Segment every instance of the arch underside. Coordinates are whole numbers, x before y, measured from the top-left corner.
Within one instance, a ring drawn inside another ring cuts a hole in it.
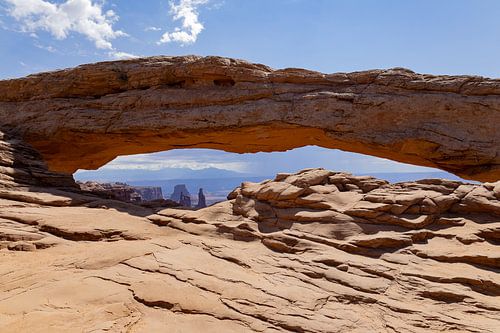
[[[60,136],[62,144],[51,142],[34,142],[40,151],[53,151],[66,158],[48,158],[50,170],[72,173],[78,169],[96,169],[106,164],[118,156],[165,151],[173,149],[200,148],[208,148],[237,153],[250,153],[284,151],[310,145],[359,153],[380,157],[411,164],[440,168],[468,179],[468,173],[475,175],[480,168],[488,170],[487,166],[454,169],[454,165],[428,163],[429,161],[420,157],[422,150],[427,149],[429,156],[436,151],[436,146],[433,142],[419,141],[412,139],[398,141],[390,146],[384,146],[339,140],[335,136],[321,129],[285,124],[269,124],[271,125],[221,129],[206,131],[199,131],[173,132],[153,135],[121,134],[107,134],[105,141],[99,136],[88,138],[83,141],[74,138],[74,133],[65,133]],[[402,159],[398,152],[403,148],[411,151]],[[417,149],[420,154],[410,154]]]
[[[211,57],[157,57],[81,66],[74,69],[0,82],[0,89],[7,92],[0,100],[0,127],[16,131],[41,154],[52,171],[71,173],[79,169],[96,169],[118,156],[161,151],[179,148],[212,148],[236,153],[281,151],[308,145],[314,145],[376,156],[406,163],[439,168],[468,179],[494,181],[500,179],[500,134],[497,129],[500,122],[500,80],[461,76],[456,77],[423,75],[400,69],[332,74],[328,75],[304,70],[292,69],[275,71],[267,67],[230,59]]]

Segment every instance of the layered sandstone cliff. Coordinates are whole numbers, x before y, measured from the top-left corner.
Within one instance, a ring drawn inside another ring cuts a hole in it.
[[[132,186],[125,183],[118,182],[112,183],[105,183],[93,181],[88,181],[86,182],[78,182],[78,184],[83,191],[90,192],[107,198],[120,200],[127,202],[135,202],[139,203],[157,200],[163,200],[163,196],[161,187],[151,186]]]
[[[71,173],[79,169],[98,168],[119,155],[159,151],[177,148],[202,147],[237,152],[279,151],[307,145],[316,145],[373,155],[413,164],[435,167],[454,173],[464,178],[485,181],[500,180],[500,81],[476,76],[438,76],[418,74],[406,69],[374,70],[361,72],[326,74],[300,69],[274,70],[266,66],[228,58],[187,56],[183,57],[157,57],[84,65],[73,69],[33,75],[20,79],[0,81],[0,127],[14,130],[42,154],[51,170]]]

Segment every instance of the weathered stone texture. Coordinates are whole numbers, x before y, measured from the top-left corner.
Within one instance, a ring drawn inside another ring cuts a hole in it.
[[[307,145],[316,145],[373,155],[413,164],[435,167],[454,173],[464,178],[493,182],[500,178],[500,80],[473,76],[438,76],[419,74],[400,68],[349,73],[324,74],[300,69],[273,70],[269,67],[226,58],[189,56],[185,57],[157,57],[84,65],[73,69],[33,75],[20,79],[0,81],[0,127],[14,129],[42,154],[51,170],[71,173],[78,169],[95,169],[119,155],[159,151],[177,148],[202,147],[237,152],[279,151]]]
[[[245,183],[230,194],[230,200],[201,210],[151,209],[111,200],[59,190],[0,192],[0,332],[61,332],[65,331],[154,332],[158,331],[215,332],[497,332],[500,325],[500,259],[499,255],[500,219],[499,182],[476,185],[440,180],[431,180],[394,184],[378,179],[312,168],[295,174],[279,174],[276,179],[258,183]]]

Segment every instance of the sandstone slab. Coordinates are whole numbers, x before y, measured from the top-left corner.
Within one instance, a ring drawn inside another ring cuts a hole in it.
[[[497,332],[500,325],[500,261],[498,248],[500,236],[499,202],[495,191],[497,184],[468,184],[439,180],[430,180],[393,184],[378,179],[319,169],[311,169],[259,183],[245,183],[231,193],[230,200],[196,211],[172,208],[159,210],[102,198],[64,188],[44,188],[57,194],[38,193],[36,203],[22,184],[11,190],[27,193],[0,200],[0,332],[63,332],[72,331],[145,332],[162,331],[187,332]]]

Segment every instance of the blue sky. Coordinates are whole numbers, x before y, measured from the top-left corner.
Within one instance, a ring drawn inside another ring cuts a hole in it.
[[[500,1],[496,0],[275,0],[105,0],[0,0],[0,79],[23,76],[28,74],[132,55],[138,56],[195,54],[228,56],[266,64],[276,68],[301,67],[326,72],[349,71],[377,68],[406,67],[418,72],[441,74],[471,74],[500,78]],[[194,167],[215,166],[257,174],[263,170],[291,171],[304,166],[321,166],[359,172],[419,171],[424,169],[370,157],[311,147],[284,153],[239,155],[213,151],[171,151],[148,157],[121,158],[113,164],[118,168],[135,167],[142,165],[189,166]]]

